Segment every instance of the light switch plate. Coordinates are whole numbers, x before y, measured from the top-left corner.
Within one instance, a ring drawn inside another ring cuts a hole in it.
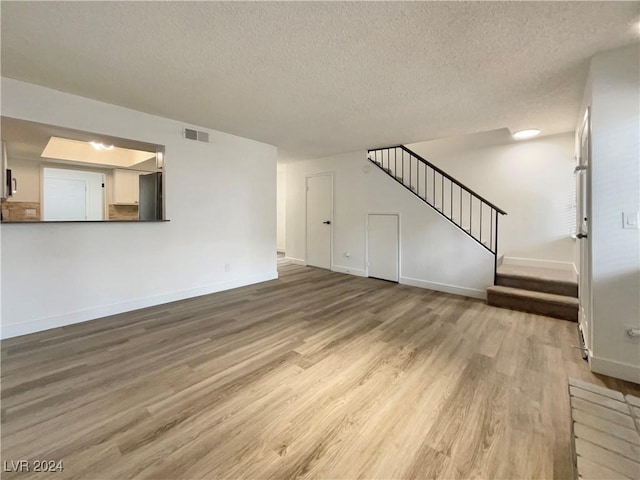
[[[639,219],[640,215],[638,211],[633,211],[629,212],[623,212],[623,229],[636,229],[640,228],[640,221]]]

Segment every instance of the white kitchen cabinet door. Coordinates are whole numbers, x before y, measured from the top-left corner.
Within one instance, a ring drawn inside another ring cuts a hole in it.
[[[139,178],[140,172],[128,170],[115,169],[113,172],[113,204],[138,204],[139,200]]]

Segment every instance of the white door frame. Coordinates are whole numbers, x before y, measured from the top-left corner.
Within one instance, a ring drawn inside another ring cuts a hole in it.
[[[401,283],[402,248],[401,235],[401,215],[398,211],[393,212],[376,211],[365,213],[365,275],[369,278],[369,215],[392,215],[397,216],[398,220],[398,267],[397,271],[398,283]]]
[[[582,332],[590,360],[592,352],[592,335],[593,331],[591,319],[592,313],[592,283],[591,270],[592,266],[591,251],[591,221],[592,217],[591,198],[591,156],[592,152],[591,145],[591,133],[590,108],[587,108],[582,123],[579,127],[577,139],[577,154],[578,164],[577,179],[578,185],[583,187],[584,191],[580,188],[576,189],[577,200],[576,205],[576,234],[586,234],[586,238],[578,239],[579,259],[580,264],[578,277],[579,295],[579,327]],[[585,131],[588,135],[586,149],[587,159],[583,158],[582,151]],[[583,222],[583,211],[587,219],[586,224],[587,232],[582,232]],[[582,180],[579,176],[584,176]]]
[[[305,208],[304,213],[305,221],[304,219],[305,231],[305,258],[304,256],[305,265],[307,265],[308,253],[308,238],[307,227],[308,205],[308,182],[309,178],[317,177],[327,175],[330,177],[331,192],[330,195],[330,249],[330,270],[334,269],[333,253],[334,249],[333,244],[334,240],[333,236],[334,220],[334,176],[333,172],[324,172],[308,175],[305,178]]]

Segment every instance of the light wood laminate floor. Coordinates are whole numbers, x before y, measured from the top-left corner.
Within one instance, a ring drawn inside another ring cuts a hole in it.
[[[491,307],[476,300],[279,262],[279,280],[2,341],[2,459],[6,462],[22,460],[63,460],[64,472],[38,475],[34,478],[122,479],[129,478],[185,479],[208,478],[571,478],[568,375],[637,395],[639,387],[592,374],[578,352],[575,323]],[[33,473],[3,473],[3,478],[29,478]]]

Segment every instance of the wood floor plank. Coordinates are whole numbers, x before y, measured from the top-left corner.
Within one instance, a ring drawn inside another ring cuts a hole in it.
[[[574,427],[575,436],[589,442],[617,453],[636,462],[640,462],[640,449],[637,445],[631,444],[618,438],[585,425],[576,423],[575,422]]]
[[[573,406],[578,410],[583,411],[587,413],[624,427],[633,429],[635,427],[633,419],[628,415],[616,410],[611,409],[574,397],[572,401]]]
[[[622,474],[603,465],[591,461],[583,457],[578,457],[577,461],[581,479],[590,480],[601,480],[605,479],[610,480],[630,480],[629,478]]]
[[[590,402],[596,405],[611,409],[629,416],[630,411],[628,406],[624,401],[620,401],[585,390],[571,386],[569,389],[571,396],[579,398]]]
[[[605,388],[595,384],[578,380],[571,378],[569,380],[569,385],[579,388],[604,396],[608,397],[621,402],[624,402],[625,400],[624,396],[620,392]]]
[[[577,340],[574,323],[491,307],[478,300],[279,262],[279,278],[272,281],[1,341],[2,460],[39,459],[64,460],[64,471],[56,474],[57,479],[196,478],[568,478],[572,472],[567,376],[616,389],[630,395],[640,396],[640,387],[591,374],[574,345]],[[609,433],[629,432],[617,410],[594,403],[595,398],[616,403],[593,388],[573,404],[580,412],[617,425]],[[625,466],[613,469],[616,454],[589,442],[588,447],[607,451],[602,467],[624,474],[632,473],[634,451],[625,451]],[[3,478],[40,478],[31,473],[3,472]],[[585,438],[607,433],[580,432]]]
[[[635,428],[627,428],[605,420],[593,415],[588,414],[579,410],[574,410],[573,417],[574,421],[579,422],[618,438],[625,440],[630,443],[637,445],[640,445],[640,435]]]
[[[626,476],[631,479],[635,479],[640,478],[640,463],[634,461],[611,451],[584,440],[578,438],[576,441],[576,452],[578,456],[582,456],[588,459],[596,460],[596,462],[606,467],[616,471]]]

